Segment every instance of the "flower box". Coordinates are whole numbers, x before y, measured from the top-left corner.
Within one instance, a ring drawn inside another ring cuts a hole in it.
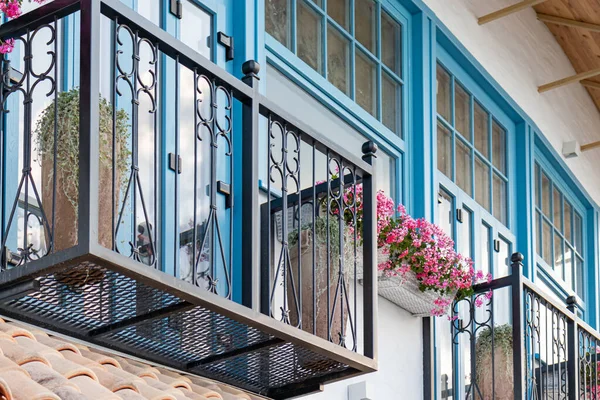
[[[384,274],[379,276],[378,281],[378,294],[416,317],[429,317],[437,306],[435,302],[441,296],[434,292],[428,290],[424,292],[419,289],[419,283],[414,272],[409,272],[402,276],[401,275],[389,276]],[[456,293],[446,296],[450,304],[454,298]]]

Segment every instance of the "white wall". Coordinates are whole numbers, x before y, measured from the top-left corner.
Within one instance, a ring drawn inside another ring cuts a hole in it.
[[[516,0],[423,0],[437,16],[479,62],[533,120],[557,151],[561,154],[563,141],[576,139],[582,144],[600,139],[600,115],[587,92],[580,84],[574,84],[539,94],[536,87],[546,83],[575,74],[573,67],[545,24],[537,20],[534,10],[530,8],[482,26],[477,24],[477,17],[481,16],[517,2]],[[596,202],[600,204],[600,189],[596,174],[589,172],[600,170],[600,150],[592,150],[575,159],[565,161]]]
[[[306,396],[301,399],[306,400],[348,400],[348,386],[357,382],[366,381],[370,386],[370,400],[418,400],[423,398],[422,389],[423,385],[422,340],[422,319],[415,317],[379,296],[379,307],[378,342],[379,371],[369,374],[327,385],[322,393]]]

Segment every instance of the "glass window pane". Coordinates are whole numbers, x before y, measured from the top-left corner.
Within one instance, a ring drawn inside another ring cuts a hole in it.
[[[552,265],[552,229],[549,223],[543,220],[542,224],[543,228],[542,235],[542,257],[548,265]]]
[[[565,200],[564,203],[564,227],[565,227],[564,231],[564,235],[566,239],[569,243],[572,243],[572,208],[570,204],[570,203]]]
[[[438,63],[437,68],[437,113],[442,117],[448,122],[451,122],[450,113],[451,115],[451,107],[450,84],[450,76]]]
[[[471,179],[472,175],[471,164],[471,151],[469,147],[463,143],[460,139],[456,139],[456,182],[460,188],[468,194],[472,196],[472,188]]]
[[[569,289],[573,289],[574,287],[573,276],[573,259],[572,250],[567,246],[565,246],[565,254],[564,258],[565,260],[564,281],[566,282]]]
[[[402,32],[401,27],[391,16],[384,11],[382,11],[381,16],[381,58],[384,64],[394,72],[399,75],[401,75],[401,53],[402,55],[401,38]]]
[[[385,71],[382,75],[383,76],[382,89],[382,121],[385,126],[400,136],[402,136],[401,123],[402,98],[401,91],[401,86],[391,78]]]
[[[536,235],[536,253],[541,256],[541,246],[540,248],[541,240],[541,224],[540,226],[541,220],[541,216],[539,211],[536,211],[535,229]]]
[[[376,14],[376,6],[373,0],[355,0],[355,35],[356,39],[372,53],[375,54],[375,48],[376,26],[375,18]]]
[[[453,210],[453,199],[446,191],[440,190],[438,197],[438,212],[439,224],[442,229],[447,236],[454,239],[453,228],[454,223]]]
[[[581,298],[585,300],[585,288],[584,284],[585,280],[585,274],[583,260],[577,256],[576,261],[576,281],[577,283],[576,288],[576,292]]]
[[[457,227],[459,230],[459,251],[463,256],[473,257],[473,246],[472,239],[473,239],[471,234],[472,230],[472,214],[470,210],[463,208],[462,217],[462,221]]]
[[[489,114],[476,102],[474,102],[474,143],[476,148],[484,157],[489,158],[489,127],[488,123],[489,119]]]
[[[538,164],[536,162],[535,167],[535,173],[534,177],[535,181],[535,203],[537,207],[541,207],[541,203],[539,191],[540,173],[540,168]]]
[[[563,247],[563,241],[561,236],[555,231],[554,236],[554,269],[558,275],[558,276],[563,277],[563,254],[564,256]]]
[[[561,233],[563,233],[562,212],[562,196],[556,187],[553,187],[553,222],[556,228],[558,228]]]
[[[183,11],[183,16],[181,22],[181,41],[193,49],[197,51],[206,58],[211,59],[211,48],[212,16],[206,11],[190,1],[185,1],[182,3]]]
[[[377,112],[376,101],[377,96],[376,71],[375,64],[361,51],[357,49],[356,54],[356,76],[359,78],[355,80],[356,90],[356,102],[363,108],[371,114],[375,116]]]
[[[493,178],[493,213],[494,217],[504,224],[506,225],[507,211],[507,204],[506,182],[496,173],[494,173]]]
[[[469,95],[460,84],[456,83],[455,86],[455,119],[454,121],[456,130],[466,139],[471,143],[470,122],[470,97]]]
[[[330,82],[339,89],[346,94],[349,95],[350,91],[349,70],[349,43],[347,39],[342,36],[340,32],[332,26],[328,25],[327,46],[327,65],[328,71],[327,75]]]
[[[322,52],[321,48],[322,44],[322,18],[311,7],[307,5],[305,1],[299,1],[297,11],[297,56],[318,72],[322,74],[322,62],[321,60]]]
[[[155,24],[160,26],[161,4],[161,0],[146,0],[138,3],[137,12],[141,15]],[[26,4],[38,4],[35,2],[24,2],[22,6],[22,11],[25,12]],[[188,5],[184,4],[189,2],[189,0],[183,2],[183,8],[185,9]]]
[[[582,245],[583,247],[582,238],[583,233],[582,230],[582,220],[581,216],[577,213],[575,211],[574,216],[574,223],[573,227],[574,233],[574,246],[577,251],[581,254],[582,252]]]
[[[487,210],[490,211],[490,185],[489,166],[478,157],[475,157],[475,200],[482,206]]]
[[[290,0],[265,0],[265,28],[267,33],[268,33],[285,46],[289,48],[291,47],[290,22]]]
[[[452,179],[452,140],[450,131],[438,121],[437,136],[437,160],[438,170],[448,177],[448,178]]]
[[[542,204],[542,212],[546,217],[551,218],[550,211],[550,181],[546,174],[542,174],[541,200]]]
[[[492,157],[493,165],[506,176],[506,133],[504,129],[493,119],[492,126],[492,150],[493,152]]]
[[[500,244],[500,250],[496,254],[495,259],[496,257],[496,272],[493,277],[497,278],[502,277],[510,275],[510,247],[508,243],[504,240],[500,238],[498,240]]]
[[[349,0],[327,0],[327,12],[330,17],[348,31],[349,31]]]
[[[485,274],[490,273],[490,256],[491,246],[490,233],[490,229],[486,224],[482,224],[480,228],[481,252],[481,257],[478,263],[475,264],[476,269],[481,270]]]

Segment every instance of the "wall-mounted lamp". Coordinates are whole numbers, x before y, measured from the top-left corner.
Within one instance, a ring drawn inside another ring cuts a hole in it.
[[[366,381],[362,381],[348,386],[348,400],[374,400],[374,393],[370,384]]]
[[[564,157],[568,159],[577,157],[583,152],[591,150],[600,147],[600,141],[593,142],[583,145],[579,145],[578,141],[569,141],[563,143],[563,147],[562,152]]]

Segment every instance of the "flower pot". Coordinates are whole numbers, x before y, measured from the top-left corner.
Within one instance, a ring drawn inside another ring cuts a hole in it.
[[[52,206],[54,178],[53,174],[54,166],[52,154],[44,153],[42,157],[42,204],[48,220],[48,225],[51,230],[54,222],[55,226],[53,242],[53,251],[55,252],[67,249],[77,244],[78,228],[78,185],[67,185],[67,179],[71,179],[70,173],[58,167],[56,171],[56,185],[54,219],[52,217]],[[112,248],[112,217],[107,217],[114,215],[111,211],[112,205],[112,190],[101,190],[98,193],[99,216],[98,221],[98,238],[99,244],[107,248]],[[80,290],[87,285],[91,285],[103,279],[105,273],[100,269],[90,269],[88,275],[80,275],[79,279],[63,276],[59,273],[55,274],[55,278],[73,289]],[[112,188],[112,164],[104,162],[99,165],[99,188]],[[118,209],[119,194],[117,192],[115,202],[115,208]],[[121,182],[121,174],[117,171],[116,182]],[[109,152],[108,148],[102,151]]]
[[[291,270],[294,275],[294,283],[296,291],[301,290],[302,298],[302,330],[312,333],[316,331],[316,335],[327,340],[331,340],[335,343],[340,343],[342,334],[342,325],[344,329],[344,337],[350,336],[349,328],[347,328],[348,314],[346,299],[338,294],[336,303],[334,308],[334,299],[339,278],[339,262],[340,258],[333,244],[331,245],[330,268],[329,278],[327,271],[327,261],[328,257],[326,239],[317,237],[315,248],[314,286],[313,282],[313,236],[310,228],[300,231],[301,249],[298,248],[298,244],[290,245],[289,252],[290,256]],[[296,302],[290,279],[288,279],[287,292],[287,300],[291,324],[298,326],[298,312],[296,308]],[[350,295],[348,288],[349,279],[353,279],[353,272],[346,275],[346,293]],[[298,282],[298,268],[301,273],[301,283]],[[331,321],[331,329],[329,332],[329,325],[328,316]],[[330,310],[328,314],[328,293]]]
[[[379,275],[378,282],[378,294],[417,317],[427,317],[431,316],[434,309],[438,308],[433,302],[440,297],[439,294],[428,290],[424,292],[419,289],[419,283],[414,272],[409,271],[405,274],[391,275],[384,273]],[[455,293],[446,296],[449,300],[450,305],[455,296]],[[379,263],[383,262],[380,258]]]
[[[483,332],[477,340],[475,348],[477,364],[476,365],[476,383],[482,400],[513,400],[513,365],[512,342],[511,338],[505,341],[499,336],[503,334],[498,332],[498,327],[493,328],[498,336],[495,341],[493,350],[490,344],[490,333],[489,329]],[[511,333],[510,328],[507,332]],[[509,327],[500,329],[508,329]],[[485,336],[484,340],[481,339]]]

